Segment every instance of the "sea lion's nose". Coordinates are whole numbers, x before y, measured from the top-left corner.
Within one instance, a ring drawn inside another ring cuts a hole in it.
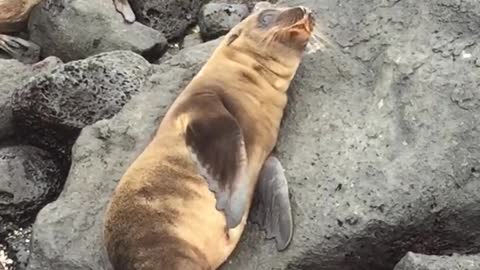
[[[303,6],[299,6],[299,8],[301,8],[305,15],[311,15],[312,11],[310,8]]]

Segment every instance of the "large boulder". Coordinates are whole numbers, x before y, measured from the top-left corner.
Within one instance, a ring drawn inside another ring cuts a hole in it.
[[[282,126],[277,149],[290,184],[295,227],[292,243],[286,251],[277,253],[274,240],[264,240],[265,234],[254,225],[249,225],[237,249],[222,269],[296,269],[391,270],[407,251],[441,255],[453,252],[480,252],[480,151],[479,58],[480,3],[473,0],[454,2],[441,0],[425,1],[348,0],[341,3],[333,0],[290,0],[278,4],[302,4],[311,7],[317,15],[317,27],[331,42],[329,47],[306,55],[289,90],[290,100]],[[118,180],[128,166],[143,149],[150,139],[169,104],[207,58],[215,45],[209,42],[183,51],[160,66],[148,85],[113,118],[101,121],[84,129],[74,148],[72,168],[64,190],[59,199],[41,211],[34,226],[30,270],[51,269],[102,269],[100,233],[104,208]]]
[[[311,7],[316,15],[318,30],[331,41],[331,46],[306,56],[290,89],[290,101],[282,127],[278,148],[290,185],[292,195],[295,227],[291,246],[284,252],[276,252],[274,240],[258,244],[265,234],[252,228],[247,232],[231,260],[223,269],[295,269],[390,270],[409,251],[441,255],[453,252],[480,252],[480,193],[480,87],[480,68],[475,64],[480,55],[479,33],[480,29],[480,1],[357,1],[291,1],[278,2],[289,5],[302,4]]]
[[[59,66],[48,72],[42,73],[28,80],[24,86],[15,90],[12,99],[13,114],[17,128],[30,143],[43,148],[61,153],[68,151],[82,128],[104,118],[109,118],[116,114],[131,97],[138,93],[147,79],[151,74],[152,70],[151,65],[138,54],[128,51],[114,51],[96,55],[86,59],[69,62]]]
[[[436,256],[419,254],[408,252],[402,259],[395,267],[394,270],[476,270],[480,269],[480,255],[463,255],[455,254],[451,256]]]
[[[30,77],[42,72],[48,72],[54,67],[60,64],[61,60],[55,57],[49,57],[33,65],[27,65],[13,59],[0,59],[0,142],[15,134],[14,129],[11,102],[11,98],[15,90],[22,88],[22,87]]]
[[[163,33],[168,40],[172,40],[181,38],[187,29],[197,21],[199,11],[202,6],[208,0],[128,0],[136,16],[138,21],[155,29]]]
[[[31,256],[28,270],[67,270],[102,269],[102,246],[100,236],[104,208],[119,179],[127,167],[143,149],[149,141],[163,115],[178,93],[188,82],[200,68],[202,63],[206,60],[218,41],[212,41],[182,52],[157,68],[155,73],[137,96],[133,97],[131,101],[114,117],[84,128],[73,148],[72,159],[72,166],[63,191],[57,200],[41,210],[34,225]]]
[[[143,55],[150,61],[156,60],[163,54],[167,41],[161,33],[138,22],[131,24],[126,23],[121,14],[116,11],[112,1],[82,0],[44,0],[32,10],[28,26],[31,40],[41,46],[43,56],[55,55],[65,61],[78,60],[97,54],[117,50],[129,50]]]

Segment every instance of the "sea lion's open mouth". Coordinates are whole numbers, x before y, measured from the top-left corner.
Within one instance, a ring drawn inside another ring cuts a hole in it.
[[[315,21],[311,10],[306,7],[301,6],[295,7],[284,11],[280,14],[277,21],[285,26],[286,30],[291,29],[295,29],[304,30],[307,34],[311,34],[315,25]]]

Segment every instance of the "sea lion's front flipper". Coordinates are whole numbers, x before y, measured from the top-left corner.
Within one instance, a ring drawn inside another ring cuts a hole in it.
[[[21,38],[0,34],[0,49],[5,51],[12,57],[26,64],[31,64],[39,61],[40,55],[40,47],[36,44]]]
[[[284,170],[279,160],[275,157],[271,155],[265,162],[259,176],[255,194],[254,202],[252,206],[252,211],[250,215],[250,220],[258,225],[266,231],[266,237],[269,239],[275,238],[276,242],[276,246],[279,251],[284,250],[289,244],[293,235],[293,220],[289,196],[288,185]]]
[[[136,17],[128,1],[129,0],[113,0],[116,10],[123,16],[124,20],[130,23],[133,23],[136,19]]]
[[[197,162],[199,169],[199,173],[207,180],[210,190],[215,193],[216,201],[216,208],[225,213],[228,228],[234,228],[240,223],[246,209],[248,202],[248,179],[246,174],[247,158],[244,140],[241,128],[236,120],[225,107],[219,97],[215,94],[203,94],[205,95],[195,97],[195,102],[192,102],[189,109],[190,121],[186,129],[186,142],[192,153],[192,158]]]

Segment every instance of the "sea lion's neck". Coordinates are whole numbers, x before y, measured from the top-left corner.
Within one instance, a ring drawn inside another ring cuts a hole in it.
[[[244,66],[244,69],[237,69],[243,73],[247,70],[255,73],[256,77],[260,78],[277,91],[284,92],[288,89],[289,84],[295,73],[299,63],[290,59],[290,61],[285,61],[272,55],[265,55],[254,49],[244,45],[243,43],[237,46],[227,46],[219,50],[219,58],[223,61],[230,61],[240,66]]]

